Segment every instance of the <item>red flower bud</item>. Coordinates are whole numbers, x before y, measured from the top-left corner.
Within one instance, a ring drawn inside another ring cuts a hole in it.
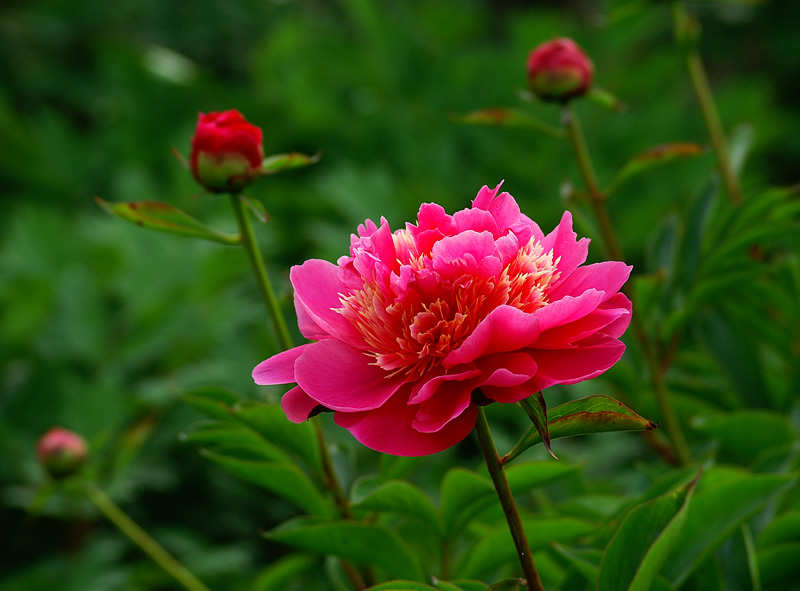
[[[531,52],[527,62],[529,84],[531,91],[544,101],[556,101],[565,102],[570,99],[584,94],[591,86],[593,74],[593,67],[591,61],[576,43],[567,38],[559,38],[541,44]]]
[[[209,191],[214,193],[229,192],[237,192],[261,176],[261,167],[264,156],[262,143],[263,139],[262,129],[247,122],[237,110],[230,110],[220,113],[199,114],[197,126],[192,142],[190,165],[194,178]]]
[[[40,439],[37,445],[37,455],[42,466],[53,478],[63,478],[76,472],[83,464],[88,454],[88,450],[85,440],[75,433],[60,427],[54,427],[45,433]]]

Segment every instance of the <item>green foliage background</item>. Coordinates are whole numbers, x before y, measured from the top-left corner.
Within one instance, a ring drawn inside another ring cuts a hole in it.
[[[216,589],[249,589],[261,570],[288,550],[257,535],[295,514],[291,505],[237,480],[177,437],[202,416],[179,399],[181,390],[219,384],[247,398],[278,398],[280,391],[255,390],[249,374],[255,364],[278,350],[245,259],[238,249],[139,230],[103,213],[92,200],[96,194],[110,201],[164,200],[221,229],[234,230],[226,199],[200,194],[187,171],[169,154],[173,146],[186,155],[198,112],[236,108],[264,129],[267,154],[295,150],[324,153],[318,166],[262,180],[249,193],[264,202],[272,220],[256,230],[291,324],[287,268],[310,257],[334,260],[343,253],[358,222],[385,216],[394,228],[413,218],[420,203],[435,200],[451,212],[467,206],[481,186],[500,183],[543,228],[553,228],[564,208],[559,187],[578,174],[566,143],[525,131],[456,125],[450,115],[485,107],[520,104],[514,90],[525,86],[524,61],[532,46],[555,36],[573,36],[594,59],[597,83],[617,94],[629,107],[622,115],[584,101],[578,106],[603,183],[631,156],[655,143],[708,141],[683,62],[674,47],[667,2],[534,3],[450,0],[401,2],[206,0],[195,2],[124,0],[9,2],[0,7],[0,363],[0,555],[0,589],[167,589],[171,582],[77,497],[61,496],[34,518],[26,514],[44,477],[35,462],[35,440],[56,423],[85,435],[93,450],[91,468],[118,503]],[[700,8],[704,31],[701,46],[725,125],[747,125],[754,138],[743,177],[744,192],[797,183],[800,154],[800,58],[791,3],[775,1],[758,7],[714,1]],[[682,213],[713,167],[712,155],[672,165],[626,185],[609,204],[631,263],[641,269],[662,220]],[[796,416],[799,379],[784,367],[741,378],[723,361],[713,368],[697,356],[702,385],[683,381],[685,396],[717,411],[761,407]],[[584,475],[597,495],[639,494],[652,474],[636,465],[651,457],[640,439],[628,433],[560,444],[566,458],[585,462]],[[796,440],[796,417],[785,437],[770,428],[755,434],[753,443],[724,444],[726,425],[694,426],[692,442],[703,451],[722,446],[722,457],[745,467],[755,460],[761,447]],[[425,490],[436,490],[445,466],[477,462],[477,446],[472,439],[419,465],[413,475]],[[512,444],[528,420],[506,409],[494,409],[500,447]],[[340,468],[349,479],[370,460],[340,430],[327,429],[350,460]],[[745,390],[746,379],[785,382],[776,401]],[[557,109],[530,104],[533,114],[557,124]],[[643,397],[639,413],[657,419],[655,407]],[[577,392],[593,393],[600,387],[591,383]]]

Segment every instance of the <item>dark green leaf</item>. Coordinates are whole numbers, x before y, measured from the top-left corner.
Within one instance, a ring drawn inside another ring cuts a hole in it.
[[[552,543],[551,546],[557,553],[567,560],[572,567],[588,582],[594,584],[597,579],[599,565],[602,559],[603,555],[601,551],[593,549],[581,549],[569,548],[557,543]]]
[[[149,201],[111,203],[96,196],[95,201],[104,209],[111,214],[126,220],[139,226],[163,232],[206,239],[230,245],[240,244],[240,238],[238,234],[229,234],[220,232],[207,227],[195,218],[169,204]]]
[[[528,591],[528,585],[524,579],[516,578],[509,578],[498,582],[490,586],[487,591]]]
[[[383,483],[362,498],[355,500],[353,508],[373,511],[394,513],[414,518],[431,528],[436,535],[440,537],[443,535],[439,514],[432,502],[420,489],[405,481],[396,480]]]
[[[423,583],[413,581],[401,580],[395,580],[381,583],[372,587],[369,587],[367,591],[439,591],[437,588]]]
[[[315,164],[321,159],[321,152],[311,156],[296,152],[291,153],[272,155],[265,158],[262,164],[262,170],[263,174],[268,175],[275,174],[286,170],[303,167]]]
[[[473,111],[464,115],[452,115],[453,119],[460,123],[478,125],[488,125],[501,127],[529,129],[535,130],[557,138],[566,138],[565,130],[550,125],[518,109],[506,108],[491,108]]]
[[[182,440],[197,446],[201,446],[223,455],[237,457],[241,459],[253,459],[286,462],[290,461],[288,455],[265,440],[255,432],[243,426],[231,423],[213,422],[203,424],[181,434]]]
[[[670,555],[661,570],[661,574],[676,586],[680,586],[698,565],[761,506],[774,495],[791,484],[795,480],[789,476],[763,474],[737,477],[731,471],[716,485],[706,488],[707,482],[703,489],[696,492],[688,509],[684,525]]]
[[[623,520],[607,547],[599,572],[597,585],[599,589],[613,589],[633,591],[647,591],[670,552],[684,524],[692,493],[697,482],[697,478],[686,486],[635,507]]]
[[[479,581],[471,579],[458,579],[451,582],[464,591],[485,591],[489,587],[486,583]]]
[[[293,503],[312,515],[321,516],[330,516],[333,512],[332,505],[320,492],[305,473],[294,464],[245,460],[206,451],[205,456],[223,466],[238,476],[271,492]]]
[[[722,414],[703,421],[697,425],[698,429],[708,434],[722,443],[723,447],[735,455],[737,459],[749,464],[761,453],[772,448],[784,446],[797,439],[797,432],[788,419],[779,413],[763,410],[749,409]]]
[[[800,509],[794,509],[780,515],[766,525],[759,535],[757,545],[759,549],[764,549],[772,545],[779,544],[784,542],[795,541],[800,542]]]
[[[181,397],[183,401],[212,418],[219,419],[223,421],[231,421],[232,418],[230,409],[241,400],[239,397],[233,393],[223,388],[213,387],[205,387],[184,392]]]
[[[323,555],[333,555],[358,564],[371,565],[384,569],[394,576],[415,580],[419,580],[424,578],[419,562],[402,540],[391,530],[381,525],[344,521],[323,522],[307,518],[291,520],[264,535],[269,539]]]
[[[236,406],[232,413],[266,440],[297,456],[307,463],[309,467],[321,473],[322,467],[318,442],[313,425],[307,422],[297,424],[289,421],[280,406],[254,402],[246,402]]]
[[[477,512],[476,508],[483,508],[480,504],[486,498],[496,494],[493,485],[489,479],[470,471],[460,468],[453,468],[446,473],[442,481],[440,493],[440,505],[446,539],[451,539]]]
[[[594,433],[621,431],[639,431],[655,429],[657,425],[651,421],[643,418],[613,398],[603,395],[595,395],[557,406],[549,411],[548,429],[551,439]],[[541,442],[541,438],[535,427],[530,427],[509,453],[501,459],[505,463],[516,457],[529,448]]]
[[[609,196],[628,180],[655,168],[665,165],[678,160],[694,157],[704,154],[707,150],[702,145],[686,142],[658,145],[638,154],[629,160],[617,173],[605,191],[605,195]]]
[[[569,464],[564,462],[540,461],[516,463],[512,466],[508,466],[505,470],[509,485],[514,495],[519,495],[541,486],[549,484],[574,473],[581,469],[581,465]],[[492,490],[492,500],[496,498],[495,490]]]
[[[762,583],[766,588],[786,590],[795,588],[798,580],[798,564],[800,564],[800,540],[773,545],[757,552],[758,569],[762,579]]]
[[[541,391],[536,394],[520,401],[520,404],[526,412],[531,420],[541,440],[548,452],[554,459],[558,459],[551,449],[546,402]]]
[[[487,575],[504,564],[517,564],[518,558],[506,521],[502,520],[500,524],[476,543],[465,559],[459,575],[469,578],[478,578]],[[548,548],[551,542],[568,543],[596,532],[598,526],[591,522],[572,518],[544,516],[522,518],[523,524],[532,552]]]
[[[277,560],[261,571],[252,584],[250,591],[284,591],[290,587],[292,582],[296,580],[300,574],[311,569],[317,565],[318,559],[313,556],[298,554],[292,554]]]

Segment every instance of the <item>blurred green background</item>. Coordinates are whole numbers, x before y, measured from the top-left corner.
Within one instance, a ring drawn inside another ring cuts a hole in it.
[[[535,45],[556,36],[572,36],[594,60],[597,84],[614,92],[629,107],[621,115],[584,100],[578,106],[602,183],[632,155],[657,143],[708,140],[683,63],[674,47],[667,3],[639,1],[520,2],[479,0],[395,1],[134,0],[8,1],[0,7],[0,504],[0,589],[168,589],[170,581],[77,498],[61,497],[36,518],[25,513],[44,477],[35,462],[34,441],[51,426],[61,425],[85,435],[93,449],[92,469],[119,503],[211,584],[227,589],[243,588],[281,549],[258,538],[257,533],[292,514],[287,504],[269,499],[204,460],[177,435],[200,416],[178,400],[183,389],[218,383],[247,397],[260,396],[249,377],[252,366],[278,350],[244,256],[240,249],[141,230],[103,213],[92,199],[168,201],[222,230],[235,230],[227,199],[203,194],[169,150],[172,146],[187,155],[197,113],[235,108],[264,130],[266,152],[323,152],[319,165],[262,180],[249,191],[270,211],[270,224],[257,228],[268,264],[291,320],[287,268],[311,256],[333,260],[344,253],[356,224],[385,215],[394,228],[413,218],[421,201],[436,201],[452,212],[467,206],[482,185],[503,185],[546,231],[556,223],[565,207],[559,196],[563,181],[578,177],[567,143],[525,131],[457,125],[451,115],[492,106],[521,106],[515,91],[525,86],[524,60]],[[800,158],[800,56],[793,3],[776,1],[757,6],[711,2],[698,8],[704,28],[701,46],[725,126],[750,125],[754,140],[743,181],[744,190],[797,183]],[[711,155],[671,166],[625,186],[610,204],[625,249],[636,266],[653,227],[667,214],[680,209],[714,164]],[[558,109],[547,105],[525,105],[535,115],[557,124]],[[630,444],[613,438],[594,454],[608,456]],[[432,463],[476,452],[469,442]]]

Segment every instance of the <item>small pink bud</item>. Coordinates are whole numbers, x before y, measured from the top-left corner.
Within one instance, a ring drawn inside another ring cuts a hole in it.
[[[591,87],[593,75],[593,67],[591,61],[575,42],[567,38],[559,38],[541,44],[531,52],[527,62],[527,68],[530,88],[532,92],[544,101],[554,101],[565,102],[573,98],[584,94]]]
[[[194,178],[209,191],[214,193],[237,192],[261,176],[261,169],[264,156],[262,143],[263,134],[261,129],[247,122],[236,109],[218,113],[199,114],[197,126],[192,142],[190,166]]]
[[[63,478],[74,473],[83,465],[88,453],[86,442],[80,436],[75,433],[60,427],[54,427],[45,433],[40,439],[37,445],[37,455],[42,466],[53,478]]]

